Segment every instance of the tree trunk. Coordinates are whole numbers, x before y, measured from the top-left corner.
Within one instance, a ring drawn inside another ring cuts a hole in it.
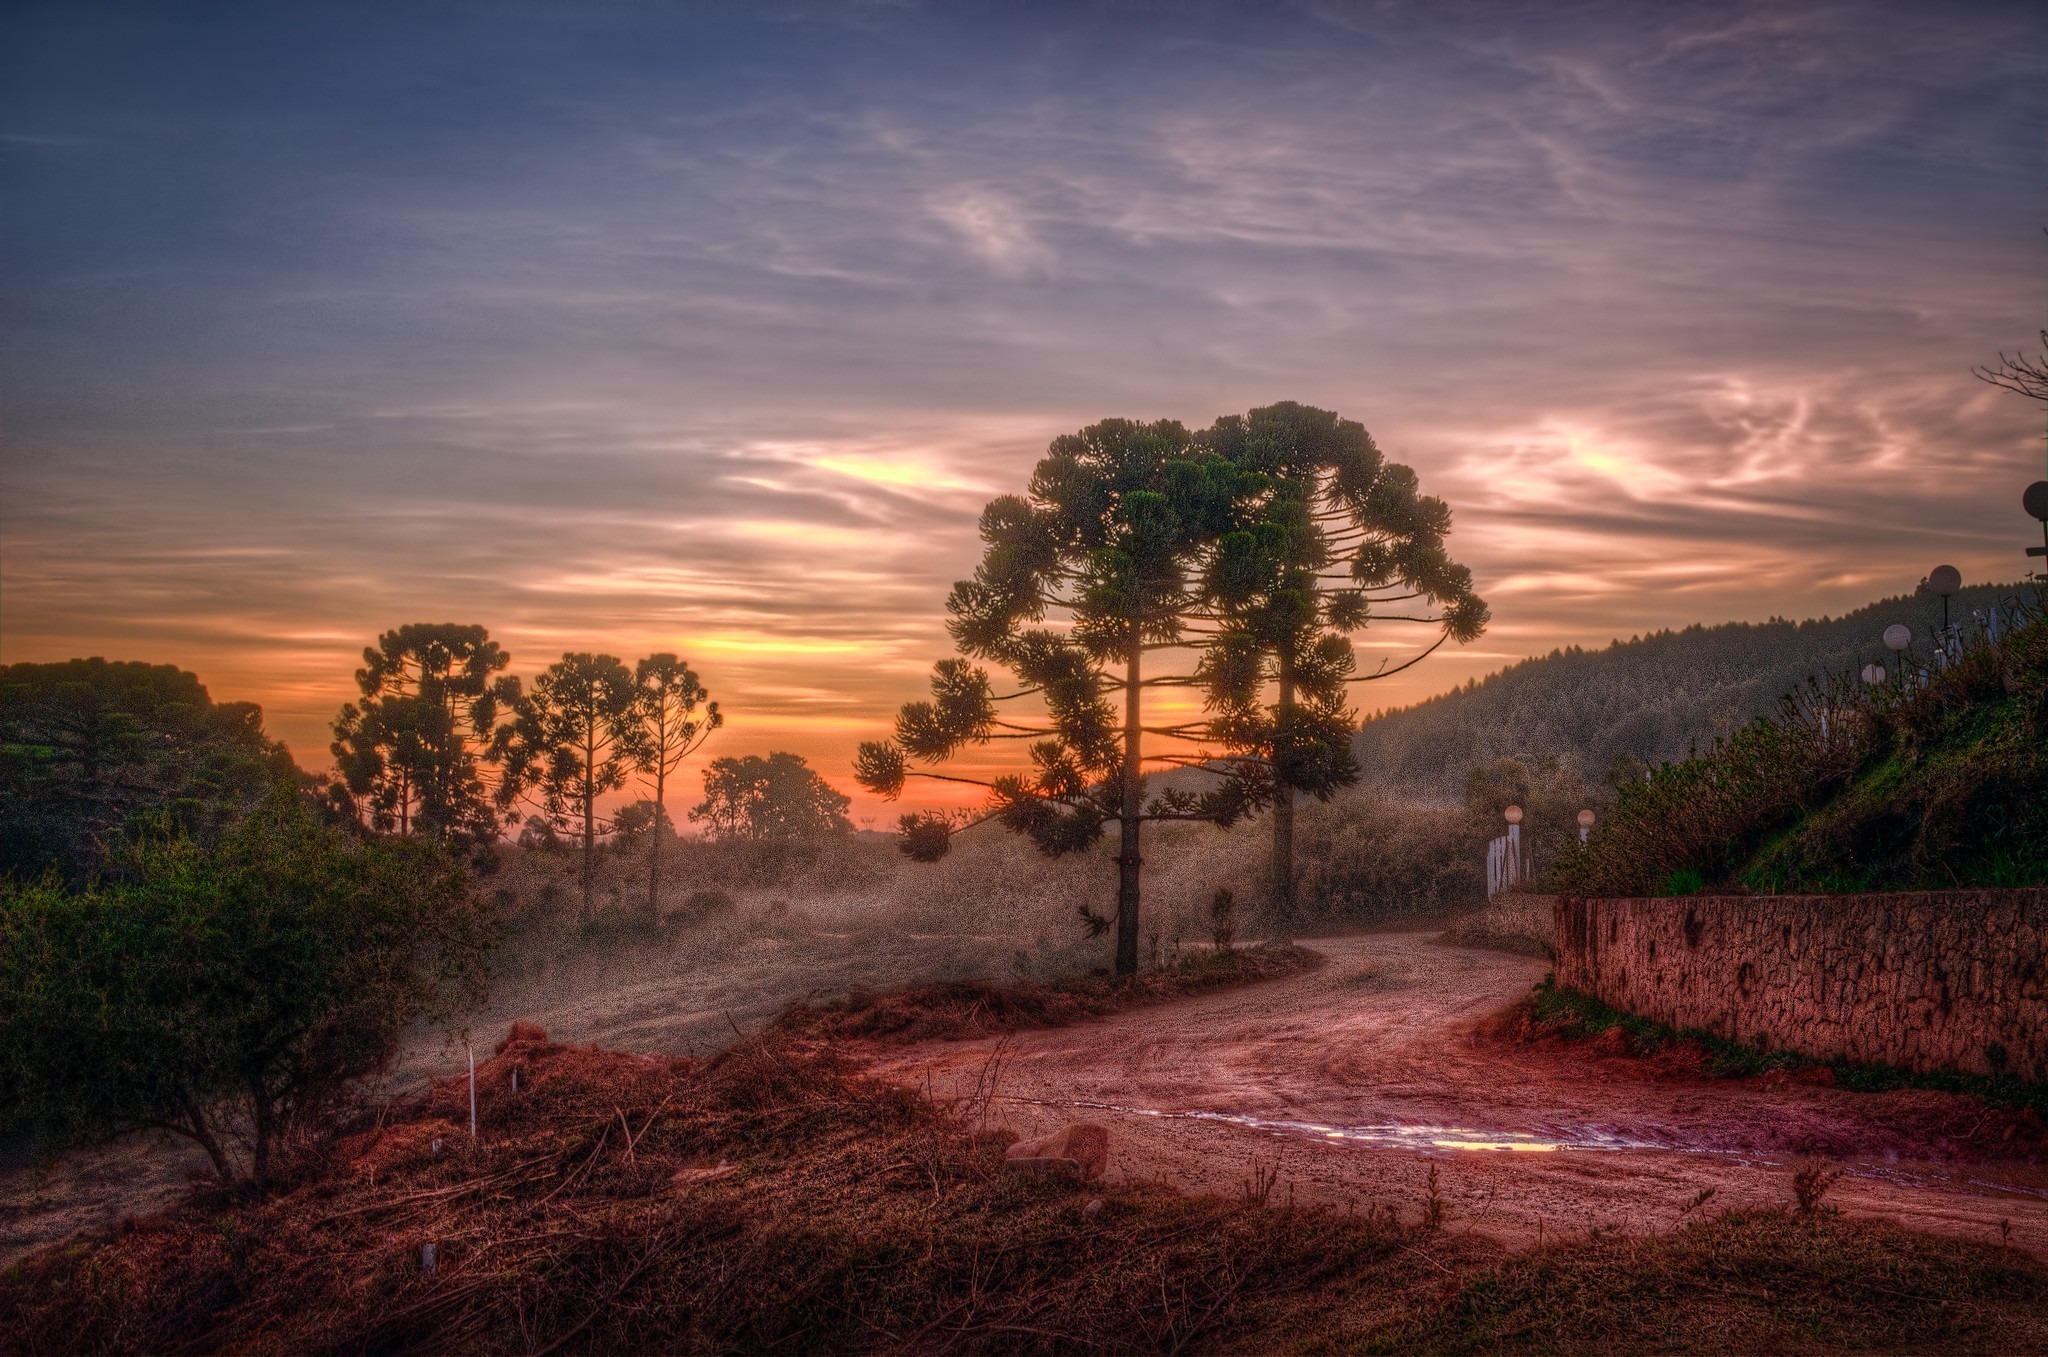
[[[1119,876],[1115,972],[1119,976],[1134,975],[1138,968],[1138,937],[1140,898],[1141,729],[1140,718],[1140,673],[1141,647],[1134,636],[1128,652],[1125,691],[1125,728],[1120,827]]]
[[[594,892],[594,802],[595,796],[594,739],[586,738],[582,804],[583,818],[582,922],[589,924],[594,916],[593,900]]]
[[[225,1185],[234,1185],[237,1176],[234,1167],[225,1150],[209,1126],[204,1115],[190,1099],[182,1099],[182,1109],[186,1119],[184,1125],[171,1128],[185,1135],[199,1145],[209,1157],[218,1178]]]
[[[660,921],[658,898],[660,871],[660,859],[665,828],[665,768],[657,764],[656,797],[657,810],[652,830],[649,858],[649,894],[648,915],[651,923]],[[656,757],[666,757],[661,752]]]
[[[258,1074],[247,1079],[252,1106],[251,1179],[260,1188],[267,1188],[270,1180],[270,1153],[275,1131],[274,1119],[264,1080]]]
[[[1274,926],[1282,941],[1290,940],[1296,912],[1294,868],[1294,790],[1280,775],[1281,743],[1288,738],[1289,718],[1294,699],[1294,679],[1290,661],[1283,655],[1280,665],[1275,748],[1275,770],[1276,791],[1273,816],[1274,841],[1273,848],[1272,883]]]

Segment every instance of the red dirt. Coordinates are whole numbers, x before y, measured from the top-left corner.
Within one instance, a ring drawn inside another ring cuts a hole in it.
[[[1069,1120],[1107,1120],[1114,1134],[1111,1175],[1234,1194],[1259,1165],[1273,1165],[1302,1200],[1384,1202],[1418,1210],[1434,1163],[1452,1221],[1516,1243],[1616,1226],[1635,1231],[1668,1229],[1707,1188],[1715,1208],[1789,1203],[1794,1161],[1818,1153],[1846,1169],[1827,1203],[1929,1230],[1997,1241],[2008,1223],[2014,1245],[2048,1251],[2048,1175],[2039,1127],[1965,1097],[1922,1091],[1868,1094],[1832,1088],[1811,1075],[1734,1081],[1700,1078],[1678,1049],[1648,1060],[1500,1033],[1500,1017],[1544,972],[1541,961],[1441,945],[1422,935],[1380,935],[1314,942],[1331,964],[1315,973],[1056,1029],[877,1051],[881,1069],[904,1082],[966,1092],[1000,1059],[998,1114],[1024,1136],[1043,1136]]]

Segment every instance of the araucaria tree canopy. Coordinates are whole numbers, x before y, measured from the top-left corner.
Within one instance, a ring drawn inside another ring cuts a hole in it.
[[[499,829],[499,808],[487,783],[484,762],[501,753],[510,715],[520,699],[519,680],[504,673],[510,658],[480,625],[415,623],[386,632],[364,651],[365,666],[355,674],[362,698],[343,707],[333,724],[337,778],[329,787],[330,798],[372,830],[473,843],[490,841]]]
[[[1056,855],[1092,847],[1112,821],[1119,829],[1116,971],[1137,969],[1142,823],[1159,820],[1231,821],[1304,790],[1324,797],[1359,776],[1347,746],[1355,720],[1344,701],[1345,684],[1393,671],[1357,676],[1344,633],[1367,623],[1375,598],[1422,599],[1440,606],[1430,621],[1460,641],[1478,634],[1486,618],[1465,571],[1442,554],[1449,511],[1417,493],[1413,472],[1384,462],[1360,425],[1291,403],[1225,419],[1198,435],[1176,422],[1104,421],[1054,441],[1023,495],[997,498],[982,513],[983,562],[948,598],[949,629],[964,656],[1002,666],[1015,676],[1014,690],[997,695],[984,668],[956,658],[935,665],[931,699],[903,706],[893,739],[862,744],[854,768],[864,787],[893,798],[911,775],[982,784],[991,793],[984,814]],[[966,748],[1000,740],[1028,741],[1031,770],[986,780],[928,771]],[[953,816],[905,815],[902,848],[915,859],[936,860],[961,824]],[[1197,768],[1217,781],[1203,793],[1173,789],[1145,801],[1147,757],[1155,767]],[[1146,694],[1171,687],[1203,693],[1209,716],[1148,717]],[[1005,719],[998,704],[1027,699],[1043,708],[1037,722]],[[1146,755],[1145,736],[1165,741],[1165,752]]]

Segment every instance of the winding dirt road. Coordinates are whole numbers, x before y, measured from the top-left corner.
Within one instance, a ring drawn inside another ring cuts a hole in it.
[[[1330,963],[1311,975],[1119,1014],[1101,1022],[975,1041],[927,1043],[885,1056],[882,1071],[942,1097],[967,1095],[992,1072],[998,1088],[988,1119],[1032,1137],[1082,1118],[1106,1122],[1114,1138],[1111,1175],[1236,1196],[1261,1168],[1278,1170],[1275,1199],[1391,1205],[1411,1220],[1422,1210],[1432,1164],[1450,1221],[1518,1244],[1602,1228],[1669,1229],[1704,1190],[1713,1189],[1709,1209],[1788,1203],[1794,1162],[1817,1152],[1845,1171],[1827,1204],[1962,1236],[2048,1251],[2048,1181],[2038,1129],[2000,1139],[1969,1101],[1923,1092],[1860,1094],[1793,1080],[1713,1081],[1669,1076],[1643,1060],[1601,1057],[1585,1046],[1530,1045],[1482,1035],[1484,1021],[1525,994],[1546,968],[1537,960],[1442,945],[1425,935],[1379,935],[1310,942]]]

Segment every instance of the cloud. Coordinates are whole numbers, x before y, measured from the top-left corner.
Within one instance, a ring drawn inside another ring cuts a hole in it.
[[[1521,654],[1689,621],[1841,609],[1909,584],[1940,557],[1978,578],[2019,573],[2017,485],[2040,472],[2034,413],[1966,376],[1970,364],[2034,335],[2037,274],[2041,32],[2007,11],[1778,7],[1395,7],[1208,8],[1168,26],[1141,13],[792,12],[768,24],[635,9],[474,25],[452,12],[308,31],[284,16],[243,36],[277,78],[255,81],[196,23],[160,39],[168,64],[84,39],[0,96],[4,126],[78,128],[96,155],[24,158],[0,300],[8,438],[0,454],[1,657],[105,653],[185,662],[225,696],[258,697],[308,760],[368,638],[414,616],[486,621],[529,670],[567,647],[689,653],[733,716],[726,748],[798,747],[843,781],[848,757],[945,652],[943,596],[977,559],[976,514],[989,495],[1019,489],[1049,438],[1109,414],[1189,421],[1293,397],[1359,417],[1457,513],[1454,547],[1496,605],[1492,635],[1383,684],[1368,706],[1411,700]]]

